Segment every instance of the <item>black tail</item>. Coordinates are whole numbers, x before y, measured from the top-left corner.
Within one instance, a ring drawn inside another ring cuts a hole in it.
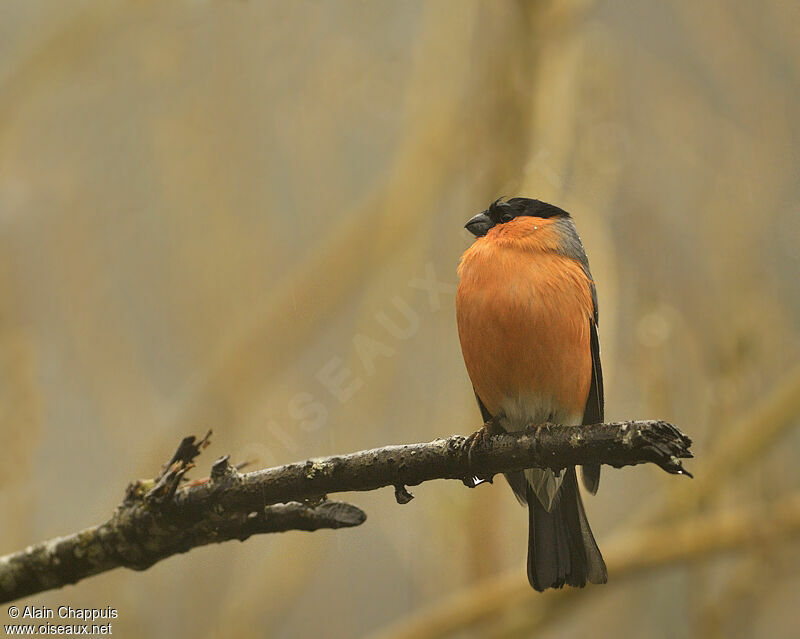
[[[606,566],[587,521],[578,487],[575,467],[565,470],[559,498],[551,512],[546,511],[530,487],[526,488],[529,517],[528,578],[533,589],[540,591],[550,588],[560,588],[565,584],[582,588],[588,581],[592,583],[605,583],[607,579]]]

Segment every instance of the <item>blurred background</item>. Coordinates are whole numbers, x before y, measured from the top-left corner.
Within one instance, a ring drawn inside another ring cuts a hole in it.
[[[471,240],[462,224],[498,196],[527,195],[555,203],[574,214],[598,285],[608,419],[661,418],[675,423],[695,440],[692,481],[646,466],[604,472],[599,494],[585,499],[589,517],[609,565],[609,585],[537,595],[526,585],[526,515],[503,482],[468,490],[456,482],[432,482],[412,489],[417,499],[401,508],[389,489],[343,497],[367,510],[369,520],[358,529],[274,535],[194,550],[140,573],[120,570],[32,598],[28,603],[117,608],[114,634],[124,637],[587,637],[796,637],[800,583],[800,277],[800,128],[800,11],[796,3],[612,1],[265,1],[3,0],[0,14],[0,555],[108,518],[131,479],[153,476],[185,434],[216,433],[198,475],[221,453],[264,466],[335,453],[474,431],[481,421],[462,362],[453,312],[457,261]]]

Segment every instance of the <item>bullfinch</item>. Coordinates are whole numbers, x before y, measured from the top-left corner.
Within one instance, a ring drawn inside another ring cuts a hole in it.
[[[503,202],[498,199],[464,226],[477,238],[461,257],[456,302],[458,330],[463,356],[484,422],[497,432],[521,430],[532,424],[553,423],[571,425],[603,423],[604,399],[597,326],[598,316],[596,292],[585,251],[571,216],[559,207],[534,199],[516,197]],[[557,475],[551,470],[534,468],[505,475],[518,500],[529,510],[528,579],[534,590],[607,582],[607,569],[586,518],[574,466]],[[583,486],[593,495],[598,490],[600,465],[581,466]]]

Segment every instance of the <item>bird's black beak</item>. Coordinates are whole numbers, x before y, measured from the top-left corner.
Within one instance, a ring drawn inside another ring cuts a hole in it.
[[[476,237],[483,237],[494,225],[494,224],[487,214],[484,212],[473,217],[466,223],[465,228]]]

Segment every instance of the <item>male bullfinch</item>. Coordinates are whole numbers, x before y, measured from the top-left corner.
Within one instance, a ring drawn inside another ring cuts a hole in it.
[[[603,423],[604,403],[597,325],[598,318],[596,292],[585,252],[570,214],[556,206],[533,199],[516,197],[504,202],[498,200],[467,222],[466,227],[477,238],[461,257],[456,304],[458,329],[464,360],[484,421],[501,430],[518,431],[529,425],[548,422],[569,425]],[[557,476],[550,470],[530,469],[505,475],[517,497],[529,510],[528,580],[535,590],[607,582],[606,566],[588,524],[581,498],[574,466]],[[581,467],[584,487],[594,495],[599,485],[600,465]]]

